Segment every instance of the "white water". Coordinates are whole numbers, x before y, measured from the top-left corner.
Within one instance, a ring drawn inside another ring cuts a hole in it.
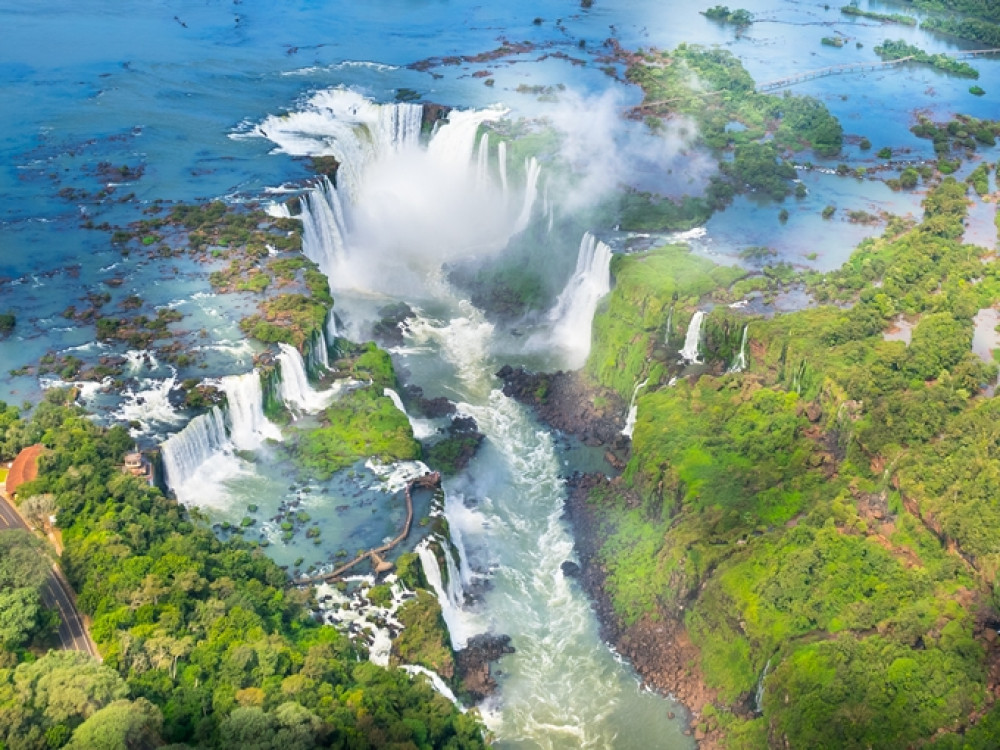
[[[639,391],[648,384],[648,378],[637,384],[633,392],[628,411],[625,426],[621,432],[621,434],[629,438],[632,437],[637,418],[637,400]]]
[[[749,323],[743,327],[740,349],[734,361],[728,370],[731,373],[736,373],[744,371],[748,365],[747,356],[747,340]]]
[[[464,711],[464,710],[457,698],[451,690],[438,674],[424,667],[417,665],[402,665],[401,669],[412,676],[420,674],[427,677],[436,691]]]
[[[280,394],[286,406],[294,413],[316,413],[329,406],[338,393],[338,388],[334,387],[325,391],[316,391],[309,382],[303,358],[296,348],[280,342],[278,359],[281,371]]]
[[[236,448],[242,450],[255,450],[267,439],[278,441],[282,439],[281,430],[263,414],[263,395],[259,372],[254,370],[243,375],[223,377],[221,381],[221,388],[226,393],[228,409],[226,414],[230,428],[230,438]]]
[[[704,316],[703,311],[696,311],[691,320],[687,331],[683,348],[679,352],[682,359],[689,363],[699,363],[699,354],[700,332]]]
[[[351,91],[335,90],[317,93],[301,111],[279,118],[268,118],[257,129],[283,151],[297,155],[330,154],[340,161],[336,186],[324,178],[302,199],[303,251],[327,275],[332,288],[414,294],[445,261],[495,253],[504,248],[510,237],[527,227],[533,214],[540,168],[535,159],[528,161],[521,203],[513,215],[506,197],[506,151],[503,143],[498,144],[499,188],[487,173],[489,140],[481,140],[473,163],[477,134],[481,124],[501,118],[505,112],[498,109],[452,111],[424,148],[419,138],[421,108],[415,105],[370,103]]]
[[[442,616],[447,626],[453,648],[457,650],[465,647],[470,637],[476,633],[475,621],[462,610],[464,595],[461,590],[461,580],[455,581],[451,574],[454,566],[448,545],[438,543],[446,559],[451,562],[448,566],[449,578],[447,588],[444,583],[442,573],[436,555],[430,547],[430,540],[424,540],[416,548],[425,577],[435,594],[442,609]]]
[[[116,419],[127,423],[136,422],[140,427],[129,431],[134,436],[151,433],[156,426],[175,425],[183,418],[171,403],[169,396],[176,386],[176,373],[162,380],[152,379],[143,379],[138,390],[128,387],[122,394],[122,403],[113,414]]]
[[[416,343],[397,354],[416,382],[459,401],[459,412],[473,416],[487,438],[478,458],[463,477],[447,481],[445,509],[456,550],[474,555],[474,565],[451,557],[451,545],[442,540],[448,584],[427,541],[416,547],[425,575],[440,603],[454,645],[461,646],[473,634],[489,630],[510,635],[517,652],[502,659],[498,699],[480,707],[499,743],[544,748],[684,746],[678,724],[667,719],[667,711],[678,707],[642,690],[631,671],[601,642],[590,604],[580,588],[562,575],[561,564],[574,556],[572,539],[563,520],[564,488],[553,438],[533,420],[528,411],[494,387],[493,328],[469,302],[455,300],[440,279],[440,264],[472,254],[481,257],[504,247],[522,216],[531,217],[538,176],[529,174],[525,195],[510,195],[506,169],[506,145],[497,144],[498,180],[480,179],[488,148],[481,140],[476,154],[476,118],[490,119],[490,113],[454,113],[436,133],[427,149],[407,146],[349,170],[358,176],[351,191],[341,190],[348,216],[342,276],[331,279],[331,286],[342,288],[337,305],[351,311],[352,287],[360,290],[359,312],[375,291],[402,299],[428,293],[441,320],[415,318],[405,335]],[[575,293],[564,293],[552,321],[557,327],[575,319],[588,330],[580,350],[589,349],[591,316],[601,294],[581,294],[592,278],[605,278],[610,254],[593,241],[590,256],[608,255],[603,263],[577,261],[583,269]],[[477,575],[474,569],[488,572],[490,583],[480,602],[467,602],[463,586]],[[572,312],[582,297],[595,297],[586,314]],[[464,506],[459,492],[478,499],[475,511]],[[562,337],[571,344],[580,331],[561,329]],[[321,238],[305,223],[307,245]],[[316,138],[300,128],[294,137],[315,142]]]
[[[577,369],[584,364],[590,351],[593,319],[598,303],[610,290],[610,264],[612,253],[610,247],[587,232],[583,237],[580,244],[575,272],[558,298],[548,316],[553,323],[551,335],[552,342],[566,354],[568,368]]]
[[[394,390],[390,388],[385,388],[383,392],[385,396],[389,397],[398,410],[402,412],[407,418],[410,424],[415,438],[419,440],[428,438],[436,434],[437,430],[432,421],[423,419],[414,418],[410,416],[406,410],[398,393]]]
[[[210,411],[191,420],[186,427],[163,443],[161,449],[167,484],[181,503],[188,505],[219,507],[227,502],[224,486],[225,482],[247,472],[248,466],[232,453],[233,447],[226,433],[224,416],[219,408],[213,406]]]

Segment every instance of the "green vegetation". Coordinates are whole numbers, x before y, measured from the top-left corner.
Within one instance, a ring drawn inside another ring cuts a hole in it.
[[[395,664],[414,664],[426,667],[440,675],[445,681],[451,681],[455,673],[454,658],[448,640],[447,630],[442,618],[440,606],[433,594],[425,590],[419,590],[415,598],[408,601],[401,606],[396,615],[404,629],[393,643],[392,659]]]
[[[646,193],[630,191],[621,196],[620,213],[620,225],[623,229],[637,231],[685,231],[705,224],[711,215],[711,209],[704,199],[686,196],[679,202]]]
[[[821,38],[821,44],[837,48],[841,48],[844,46],[845,42],[844,38],[839,36],[835,37],[826,36]]]
[[[967,201],[966,186],[948,177],[928,193],[921,224],[891,223],[884,237],[863,242],[842,269],[807,276],[809,290],[821,306],[750,323],[751,361],[748,373],[726,374],[735,336],[747,320],[720,305],[703,325],[708,373],[666,386],[677,365],[657,352],[666,319],[712,291],[708,268],[691,269],[675,249],[615,260],[616,285],[597,321],[589,371],[599,382],[623,393],[645,372],[651,380],[639,399],[631,456],[622,477],[592,489],[588,504],[605,538],[599,556],[612,606],[625,625],[658,619],[682,620],[700,653],[699,672],[717,698],[707,715],[736,747],[762,745],[822,748],[920,746],[934,739],[936,747],[992,748],[1000,712],[984,713],[989,705],[984,623],[1000,619],[996,582],[1000,564],[1000,461],[992,447],[1000,438],[1000,405],[977,394],[996,377],[997,365],[983,363],[971,352],[972,316],[1000,297],[1000,266],[983,249],[961,244]],[[901,315],[916,323],[909,346],[881,335]],[[766,665],[761,719],[742,719],[751,696]]]
[[[909,44],[902,40],[886,40],[880,45],[875,47],[874,51],[884,60],[896,60],[906,58],[916,63],[928,64],[935,68],[961,77],[978,78],[980,73],[969,64],[958,60],[943,53],[933,54],[928,53],[918,47]]]
[[[929,11],[940,12],[949,12],[965,14],[1000,23],[1000,10],[995,3],[990,0],[903,0],[917,8]]]
[[[847,15],[862,17],[889,23],[895,23],[908,26],[917,26],[917,18],[903,14],[888,14],[862,9],[853,5],[841,6],[841,12]]]
[[[718,22],[730,24],[742,27],[750,25],[753,21],[753,14],[749,11],[745,9],[738,9],[730,10],[727,6],[717,5],[700,12],[705,17]]]
[[[12,313],[4,313],[0,315],[0,337],[7,336],[14,330],[16,323],[16,316]]]
[[[918,123],[910,129],[918,137],[932,140],[936,154],[942,157],[954,150],[963,149],[967,151],[975,151],[979,145],[994,146],[1000,133],[1000,121],[981,120],[965,115],[956,115],[951,121],[940,123],[936,123],[925,117],[920,117]]]
[[[755,93],[753,80],[737,59],[728,51],[681,44],[671,52],[649,51],[629,66],[626,77],[644,90],[643,110],[656,113],[688,115],[696,121],[700,138],[711,148],[720,149],[758,141],[770,132],[779,147],[793,151],[812,148],[821,156],[832,156],[840,150],[843,138],[840,124],[820,101],[810,97],[794,96],[789,92],[779,96]],[[738,131],[727,126],[735,121],[746,128]]]
[[[298,464],[318,478],[327,478],[335,472],[348,467],[367,457],[375,457],[383,461],[419,459],[421,455],[420,444],[414,440],[408,419],[377,386],[349,391],[322,413],[322,427],[298,432],[292,452]]]
[[[92,618],[92,633],[105,660],[102,665],[76,652],[53,652],[41,657],[0,649],[0,742],[12,748],[154,747],[167,742],[200,747],[365,748],[401,747],[483,747],[480,727],[427,685],[370,663],[338,630],[318,624],[307,611],[308,593],[288,588],[285,574],[254,545],[238,540],[219,542],[205,521],[119,469],[122,456],[133,447],[125,428],[101,429],[80,410],[59,404],[66,394],[51,390],[29,420],[0,404],[0,459],[8,460],[18,448],[41,439],[50,450],[40,464],[40,476],[21,491],[31,495],[51,494],[56,504],[65,547],[61,563],[78,593],[78,605]]]
[[[323,301],[301,294],[282,294],[263,301],[258,307],[259,312],[240,321],[240,328],[245,334],[265,343],[287,343],[302,349],[306,343],[312,339],[313,334],[324,326],[328,312],[328,305]]]
[[[958,37],[971,40],[985,44],[989,48],[1000,48],[1000,25],[976,19],[968,18],[961,19],[951,18],[932,17],[925,20],[921,25],[922,29],[945,35]]]
[[[989,192],[989,180],[990,164],[984,163],[976,167],[965,181],[970,184],[979,196],[986,196]]]
[[[981,87],[977,85],[974,85],[969,88],[970,93],[976,96],[982,96],[986,94],[985,90]]]
[[[640,255],[615,255],[612,260],[612,271],[619,289],[602,304],[594,321],[592,354],[587,365],[587,372],[627,400],[646,369],[655,350],[662,347],[666,334],[664,326],[668,312],[676,303],[689,304],[718,287],[727,287],[746,273],[738,269],[721,267],[694,255],[684,246],[670,246]],[[660,357],[665,360],[667,353],[660,348]]]

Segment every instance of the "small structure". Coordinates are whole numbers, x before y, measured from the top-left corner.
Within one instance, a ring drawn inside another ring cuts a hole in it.
[[[152,464],[146,456],[139,451],[137,446],[136,450],[125,455],[122,471],[135,477],[144,479],[151,487],[154,483],[154,469]]]
[[[21,484],[31,481],[36,478],[38,472],[37,459],[46,449],[40,442],[22,450],[13,461],[6,478],[5,489],[7,497],[13,499],[17,489]]]

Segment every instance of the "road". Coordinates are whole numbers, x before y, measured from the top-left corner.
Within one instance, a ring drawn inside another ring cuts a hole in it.
[[[48,578],[42,589],[42,596],[46,607],[58,609],[61,622],[57,632],[63,649],[82,651],[99,660],[101,656],[87,631],[82,617],[76,607],[73,591],[61,570],[54,563]],[[0,529],[21,529],[32,533],[25,522],[9,503],[4,496],[0,493]]]

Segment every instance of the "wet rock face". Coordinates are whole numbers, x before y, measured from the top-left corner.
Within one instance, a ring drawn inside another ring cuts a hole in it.
[[[408,385],[403,389],[407,402],[411,404],[421,416],[432,419],[440,418],[456,413],[456,405],[448,399],[442,396],[429,399],[424,397],[424,393],[421,387],[413,385]]]
[[[497,684],[491,673],[491,663],[510,653],[514,653],[515,649],[510,644],[510,637],[506,635],[498,635],[486,633],[472,637],[468,642],[466,648],[456,653],[456,665],[462,688],[466,692],[477,702],[482,700],[494,692]]]
[[[384,347],[398,347],[404,345],[404,332],[406,324],[406,320],[414,315],[413,310],[405,303],[398,303],[381,308],[378,312],[380,320],[373,325],[373,336],[377,343]]]
[[[532,408],[541,420],[557,430],[577,436],[587,445],[625,448],[629,441],[621,433],[625,423],[627,405],[615,392],[588,384],[578,372],[533,373],[521,367],[515,368],[506,365],[495,374],[503,381],[503,393]]]

